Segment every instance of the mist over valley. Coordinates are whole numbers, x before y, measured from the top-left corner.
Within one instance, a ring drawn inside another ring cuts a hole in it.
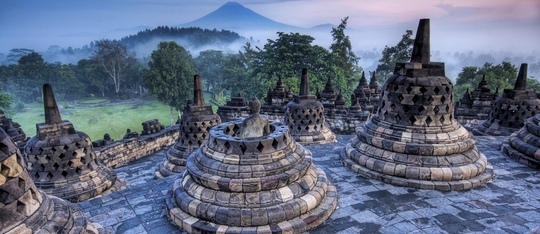
[[[149,25],[133,25],[129,27],[105,30],[100,33],[86,31],[65,33],[63,37],[57,37],[58,41],[52,42],[48,33],[42,33],[43,41],[50,45],[28,43],[23,46],[16,43],[4,43],[0,48],[0,64],[12,64],[17,62],[18,55],[10,54],[10,50],[22,48],[28,49],[41,53],[47,62],[58,62],[66,64],[74,64],[81,59],[87,58],[93,54],[93,42],[102,39],[113,39],[125,42],[126,38],[136,38],[138,34],[158,29],[159,27],[182,28],[198,27],[202,29],[220,32],[226,30],[239,36],[234,40],[220,41],[219,39],[200,41],[186,31],[172,35],[163,35],[159,33],[148,35],[143,39],[129,43],[128,48],[140,59],[147,58],[161,41],[175,41],[187,49],[195,57],[202,51],[210,49],[223,51],[225,53],[237,53],[247,41],[255,47],[261,47],[270,39],[276,39],[276,32],[296,32],[314,37],[314,43],[328,48],[332,42],[331,29],[337,25],[339,21],[320,24],[309,27],[303,27],[286,24],[268,18],[236,2],[228,2],[200,18],[184,23],[171,23],[167,25],[153,27]],[[486,28],[476,28],[473,33],[465,28],[460,32],[459,25],[450,25],[446,22],[435,19],[432,24],[432,61],[441,61],[446,63],[448,76],[454,80],[463,66],[481,66],[485,63],[500,63],[505,60],[515,64],[526,62],[530,64],[529,75],[540,78],[540,51],[536,48],[531,48],[528,41],[533,37],[520,37],[526,43],[509,43],[513,46],[504,45],[515,38],[515,32],[507,32],[495,29],[490,31]],[[379,26],[349,26],[346,31],[351,40],[353,48],[360,58],[359,64],[366,72],[375,70],[384,47],[395,45],[406,30],[416,30],[416,21],[411,21]],[[4,40],[25,40],[4,35]],[[534,27],[523,23],[524,32]],[[10,45],[19,45],[19,47],[5,47]],[[291,14],[291,19],[299,16]],[[531,36],[536,33],[530,30]],[[516,31],[522,30],[516,27]]]

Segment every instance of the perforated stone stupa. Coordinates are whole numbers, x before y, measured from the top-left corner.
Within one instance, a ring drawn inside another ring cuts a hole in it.
[[[290,89],[287,91],[284,86],[281,77],[278,77],[275,88],[273,90],[269,89],[263,103],[261,107],[261,114],[267,115],[269,119],[283,121],[285,111],[285,107],[289,101],[291,101],[293,97],[293,93]]]
[[[486,80],[484,75],[482,79],[479,83],[476,89],[469,93],[469,88],[460,100],[458,106],[455,111],[455,118],[467,129],[471,131],[479,124],[488,118],[493,108],[493,104],[498,96],[498,87],[495,93],[491,92],[487,81]]]
[[[239,120],[218,125],[210,130],[210,139],[187,159],[187,169],[174,184],[172,199],[167,200],[169,215],[175,224],[189,233],[301,233],[322,224],[335,209],[337,202],[337,194],[336,189],[327,178],[324,172],[313,164],[311,152],[293,140],[286,125],[276,122],[270,125],[270,134],[259,137],[240,138],[239,133],[243,122]]]
[[[10,137],[15,143],[19,149],[23,150],[25,145],[29,138],[27,136],[20,126],[17,122],[13,122],[11,118],[7,118],[3,110],[0,110],[0,126]]]
[[[72,123],[67,120],[62,121],[58,107],[51,87],[48,83],[43,86],[43,94],[45,114],[45,123],[36,124],[37,131],[37,135],[31,138],[26,145],[25,150],[25,155],[29,173],[37,187],[47,193],[74,202],[79,202],[96,196],[101,194],[112,186],[117,180],[116,174],[110,169],[102,165],[97,159],[90,138],[85,133],[75,130]]]
[[[214,113],[211,106],[205,103],[202,88],[200,77],[199,75],[194,75],[194,84],[193,103],[188,105],[185,112],[180,119],[179,136],[176,142],[166,153],[166,160],[160,164],[158,169],[155,174],[158,178],[180,173],[185,169],[186,160],[191,153],[203,145],[210,136],[210,129],[221,122],[220,117]]]
[[[223,122],[227,122],[229,121],[243,119],[249,116],[250,114],[249,105],[248,107],[247,100],[241,94],[237,94],[237,96],[235,96],[231,97],[231,100],[226,102],[226,105],[218,107],[217,113],[220,117]]]
[[[493,176],[493,171],[486,158],[475,146],[475,140],[471,138],[469,132],[454,119],[453,88],[451,81],[445,76],[444,63],[430,62],[429,19],[422,19],[419,24],[410,63],[397,63],[394,74],[388,79],[383,88],[382,97],[377,116],[357,128],[356,137],[347,144],[340,156],[347,167],[362,175],[396,185],[423,189],[452,190],[469,189],[489,182]]]
[[[54,196],[49,196],[43,192],[37,189],[24,166],[24,162],[21,154],[18,148],[4,130],[0,128],[0,229],[0,233],[107,233],[99,224],[89,223],[80,209],[71,203]]]
[[[521,163],[533,168],[540,168],[540,113],[530,118],[525,121],[525,126],[518,131],[510,135],[507,142],[503,143],[502,148],[502,152],[511,158]]]
[[[523,127],[526,119],[540,113],[540,101],[537,97],[536,91],[532,90],[527,90],[527,63],[522,63],[515,84],[514,89],[504,89],[502,95],[497,99],[493,105],[493,109],[487,119],[476,127],[473,132],[475,135],[479,135],[507,136]]]
[[[310,94],[307,68],[303,68],[302,73],[300,87],[300,93],[293,96],[293,100],[288,103],[286,107],[284,121],[288,126],[290,130],[290,133],[296,141],[302,144],[322,144],[336,141],[336,137],[326,125],[325,120],[323,104],[316,100],[316,96]]]
[[[376,76],[374,71],[368,85],[364,72],[362,72],[361,78],[351,97],[352,106],[361,106],[362,109],[371,113],[373,113],[376,111],[379,100],[380,102],[381,89],[378,84]]]

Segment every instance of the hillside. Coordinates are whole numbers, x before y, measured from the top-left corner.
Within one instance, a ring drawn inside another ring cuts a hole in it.
[[[153,41],[157,38],[163,40],[181,40],[186,44],[182,46],[197,48],[214,44],[228,44],[236,42],[238,40],[245,40],[240,35],[234,32],[226,30],[211,30],[192,27],[188,28],[180,28],[164,26],[160,26],[154,29],[148,29],[139,32],[135,35],[126,36],[119,40],[120,42],[130,48],[134,48],[139,45]]]
[[[161,26],[151,30],[147,29],[136,34],[122,38],[120,42],[128,47],[129,50],[135,52],[137,57],[142,58],[150,56],[151,52],[156,49],[159,42],[166,41],[174,41],[188,50],[194,56],[202,50],[212,49],[225,51],[226,52],[235,52],[245,43],[246,39],[240,36],[238,33],[226,30],[213,30],[197,28],[197,27],[182,28],[163,26]]]
[[[134,35],[125,36],[118,41],[128,47],[128,50],[135,52],[137,58],[141,58],[148,57],[161,41],[174,41],[188,50],[193,54],[197,54],[200,50],[213,49],[234,52],[238,50],[239,46],[245,43],[246,39],[235,32],[224,30],[211,30],[192,27],[188,28],[180,28],[164,26],[160,26],[153,29],[146,29]],[[91,42],[81,48],[62,48],[58,46],[51,46],[46,52],[40,52],[43,56],[44,60],[48,62],[58,62],[66,64],[71,63],[75,64],[80,60],[90,57],[95,49],[95,43]],[[17,63],[15,60],[10,63]],[[3,62],[8,64],[9,62]]]

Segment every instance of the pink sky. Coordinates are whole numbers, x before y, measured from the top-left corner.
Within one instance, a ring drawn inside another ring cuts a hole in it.
[[[354,39],[368,47],[375,46],[380,48],[397,42],[406,29],[415,30],[419,18],[432,18],[432,36],[444,47],[455,45],[457,39],[464,49],[479,48],[512,49],[528,50],[539,49],[540,27],[540,1],[536,0],[258,0],[238,0],[238,2],[260,14],[279,22],[296,26],[307,27],[329,23],[337,25],[344,16],[349,16],[349,28],[364,31]],[[174,26],[200,18],[225,4],[228,0],[83,0],[79,1],[51,0],[26,0],[24,1],[2,1],[0,8],[0,27],[3,31],[0,35],[0,53],[6,53],[9,49],[17,47],[44,49],[53,44],[77,47],[102,38],[115,38],[112,32],[117,29],[147,25],[153,27],[164,25]]]

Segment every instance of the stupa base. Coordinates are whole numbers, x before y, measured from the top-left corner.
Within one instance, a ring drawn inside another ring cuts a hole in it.
[[[501,150],[503,153],[512,159],[531,168],[540,169],[540,160],[534,157],[536,154],[532,154],[534,155],[533,157],[526,155],[518,151],[513,148],[507,143],[503,143]]]
[[[266,225],[256,226],[230,226],[216,223],[193,216],[185,212],[178,206],[177,201],[174,196],[166,200],[167,207],[169,216],[174,223],[188,233],[299,233],[307,231],[320,225],[330,217],[337,205],[337,192],[336,188],[328,179],[316,183],[326,183],[326,192],[321,202],[314,208],[292,219]],[[283,210],[283,212],[288,212],[292,211],[296,208],[301,209],[307,209],[313,205],[317,201],[311,194],[305,197],[297,199],[297,201],[304,204],[295,204],[292,199],[286,205],[292,209],[287,211]],[[180,179],[176,180],[173,189],[173,193],[183,193],[182,186],[183,176]],[[241,222],[249,222],[253,219],[262,217],[253,217],[249,216],[244,219],[243,215],[250,212],[240,212],[235,219],[241,219]],[[195,205],[202,204],[199,200],[189,204],[189,207],[195,209],[197,213],[202,212],[208,212],[212,209],[207,209],[199,211]],[[231,215],[226,208],[219,208],[216,212],[215,216],[224,216]],[[322,170],[317,168],[316,170],[319,177],[327,178]],[[270,217],[270,212],[267,217],[269,222],[277,217]],[[263,207],[251,209],[258,210],[266,209]],[[242,209],[233,209],[239,211]],[[267,214],[265,210],[264,214]]]
[[[301,144],[304,145],[311,145],[324,144],[333,142],[337,142],[335,134],[328,128],[325,129],[321,130],[318,134],[310,135],[292,135],[292,136],[296,142]]]
[[[84,201],[104,194],[108,190],[112,188],[118,179],[115,172],[108,168],[104,167],[98,170],[90,172],[79,177],[76,181],[68,180],[63,180],[50,183],[42,182],[35,182],[36,186],[41,190],[48,194],[60,197],[61,198],[76,203]],[[116,188],[120,189],[128,186],[120,181]]]
[[[420,179],[408,178],[395,175],[397,168],[403,169],[403,174],[407,173],[406,165],[390,166],[384,167],[387,162],[372,158],[365,161],[373,167],[381,168],[382,172],[376,171],[358,163],[351,159],[347,150],[351,146],[349,142],[341,153],[341,159],[345,166],[355,172],[368,178],[379,180],[392,185],[414,188],[423,189],[445,191],[451,191],[469,189],[483,185],[491,181],[494,175],[493,167],[488,162],[486,158],[482,153],[478,165],[471,164],[470,166],[474,171],[474,168],[478,168],[481,164],[485,164],[483,173],[469,179],[445,180],[430,180],[428,175],[425,176],[427,180]],[[452,178],[452,168],[441,168],[436,172],[449,173],[448,178]],[[431,172],[431,168],[422,168],[424,169]],[[416,173],[421,173],[419,169]],[[415,170],[410,170],[410,172]]]
[[[100,225],[96,223],[89,223],[81,210],[80,210],[74,205],[57,197],[42,193],[41,196],[43,200],[42,201],[39,208],[23,222],[11,229],[6,233],[32,233],[36,232],[61,233],[77,233],[100,234],[107,234],[111,232]]]

